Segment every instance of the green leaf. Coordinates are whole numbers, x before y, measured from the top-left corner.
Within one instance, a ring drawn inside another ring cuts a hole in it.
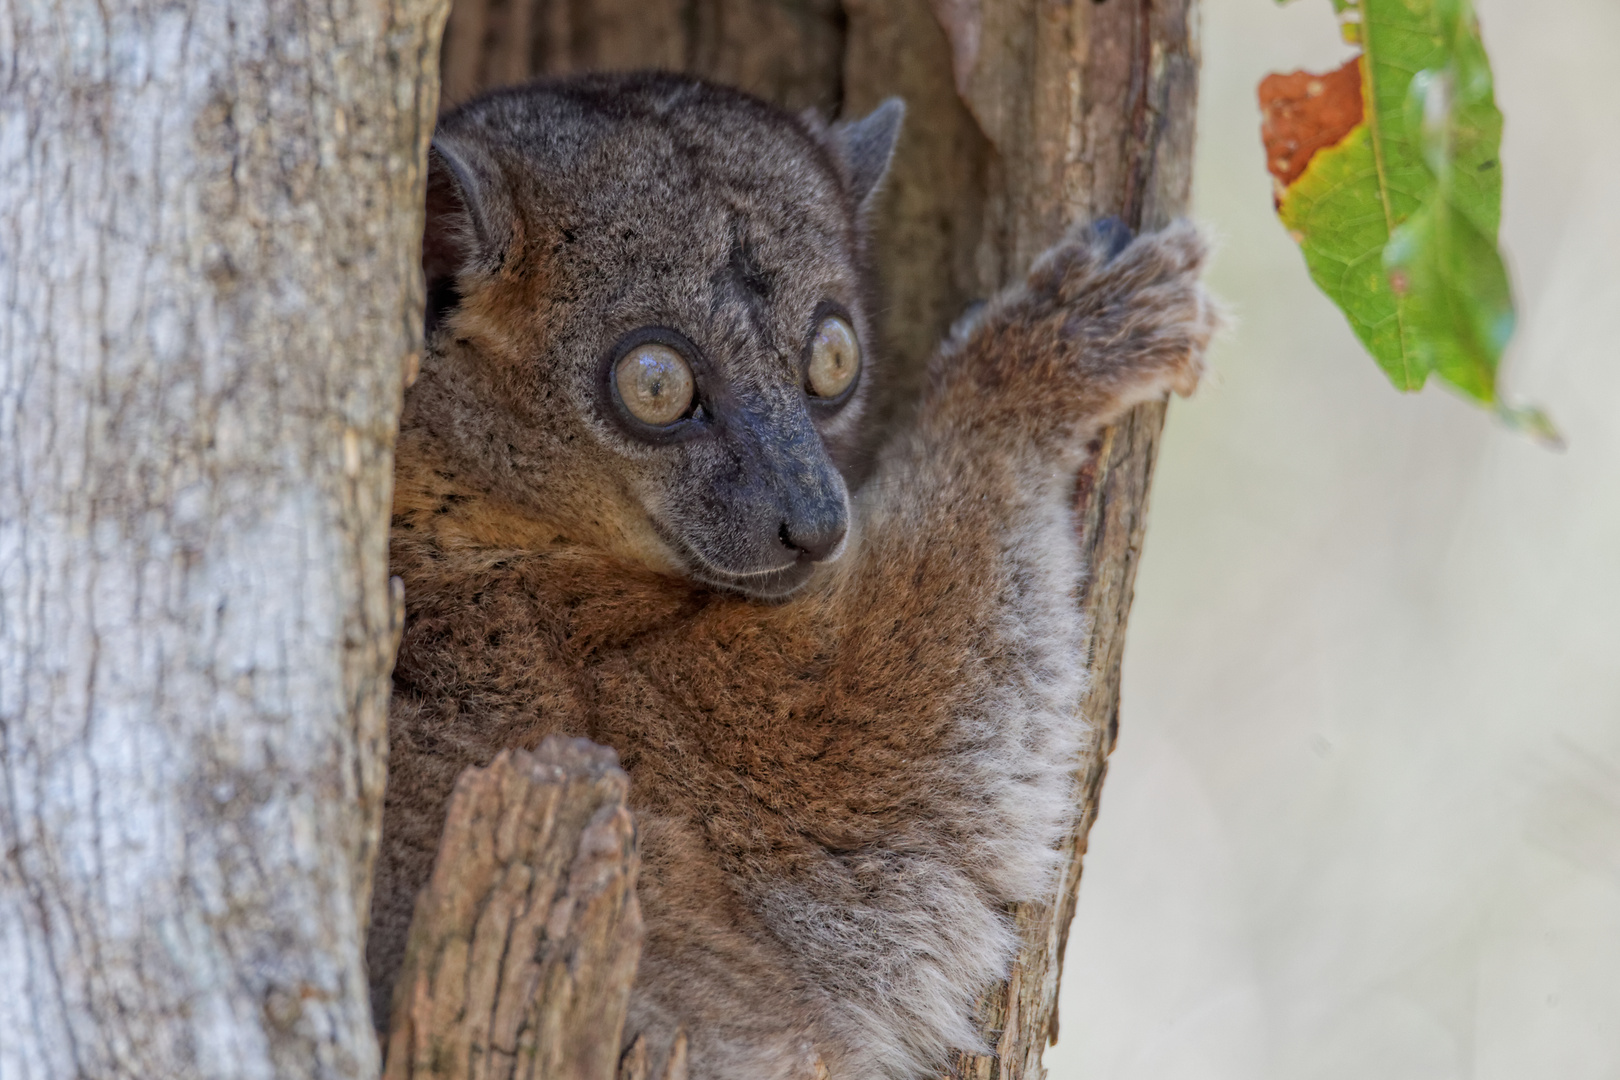
[[[1343,117],[1355,78],[1347,69],[1325,76],[1271,76],[1260,86],[1269,164],[1279,183],[1277,213],[1300,244],[1313,279],[1345,314],[1355,332],[1397,388],[1415,392],[1434,374],[1518,428],[1552,441],[1557,435],[1539,411],[1506,407],[1499,401],[1495,375],[1516,319],[1509,281],[1497,244],[1502,189],[1498,152],[1503,118],[1495,105],[1490,67],[1469,0],[1332,0],[1363,45],[1358,59],[1360,118],[1345,130]]]

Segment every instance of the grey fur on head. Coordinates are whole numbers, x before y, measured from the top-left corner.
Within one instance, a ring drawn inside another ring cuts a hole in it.
[[[546,314],[545,365],[517,365],[502,375],[514,412],[532,401],[567,402],[602,460],[635,461],[643,480],[632,493],[649,524],[638,557],[674,565],[710,583],[764,598],[786,595],[841,549],[849,524],[848,494],[870,457],[861,420],[881,386],[861,222],[892,156],[904,107],[894,98],[863,119],[828,125],[787,115],[739,92],[683,78],[648,73],[544,82],[486,95],[444,118],[432,144],[424,247],[429,337],[478,324],[495,335],[507,327],[501,313],[481,321],[463,301],[501,279],[526,273],[535,283],[529,306]],[[696,411],[682,431],[651,432],[586,399],[615,397],[601,370],[606,353],[652,344],[684,355],[696,381]],[[864,361],[851,390],[832,403],[804,394],[806,356],[820,319],[847,320]],[[680,448],[654,456],[671,466],[660,476],[647,444]]]

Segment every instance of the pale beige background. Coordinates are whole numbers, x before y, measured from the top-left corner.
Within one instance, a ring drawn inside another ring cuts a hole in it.
[[[1558,456],[1506,432],[1438,387],[1413,397],[1395,394],[1306,275],[1299,254],[1272,216],[1253,88],[1268,70],[1325,69],[1343,58],[1327,0],[1205,0],[1197,213],[1223,244],[1212,278],[1242,320],[1214,355],[1219,381],[1171,412],[1126,655],[1122,728],[1092,842],[1065,977],[1061,1041],[1047,1056],[1052,1080],[1516,1080],[1620,1078],[1620,0],[1477,0],[1506,118],[1504,228],[1522,313],[1505,378],[1511,392],[1549,408],[1571,444]]]

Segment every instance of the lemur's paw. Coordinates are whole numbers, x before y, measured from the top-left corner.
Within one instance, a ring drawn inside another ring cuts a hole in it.
[[[1077,363],[1095,378],[1133,384],[1129,397],[1140,400],[1171,390],[1185,397],[1195,390],[1202,375],[1206,349],[1221,320],[1219,306],[1199,283],[1208,248],[1194,226],[1181,220],[1161,231],[1137,237],[1118,219],[1110,218],[1074,228],[1032,266],[1026,287],[1034,318],[1059,320],[1058,336],[1078,347]]]

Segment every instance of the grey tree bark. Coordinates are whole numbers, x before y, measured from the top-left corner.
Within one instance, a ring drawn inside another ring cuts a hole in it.
[[[0,6],[0,1077],[374,1077],[378,1063],[361,954],[378,826],[388,685],[397,618],[386,575],[393,441],[402,386],[420,336],[419,238],[424,159],[437,107],[436,55],[446,0],[178,3],[157,0],[8,0]]]
[[[931,348],[968,303],[1015,279],[1070,221],[1117,215],[1136,228],[1158,228],[1186,210],[1190,187],[1197,81],[1197,0],[456,0],[447,30],[443,72],[447,103],[534,75],[597,68],[662,67],[687,70],[743,87],[786,106],[857,116],[894,93],[908,101],[906,127],[880,212],[879,243],[891,363],[897,372],[897,411],[903,412]],[[979,1011],[992,1056],[963,1056],[952,1069],[955,1077],[1040,1078],[1042,1050],[1056,1038],[1058,985],[1085,847],[1118,725],[1120,664],[1163,406],[1143,406],[1105,434],[1078,491],[1081,546],[1092,572],[1083,602],[1094,629],[1087,659],[1093,682],[1082,708],[1098,729],[1093,749],[1076,765],[1082,809],[1062,876],[1049,900],[1014,911],[1026,943],[1006,982],[985,996]]]

